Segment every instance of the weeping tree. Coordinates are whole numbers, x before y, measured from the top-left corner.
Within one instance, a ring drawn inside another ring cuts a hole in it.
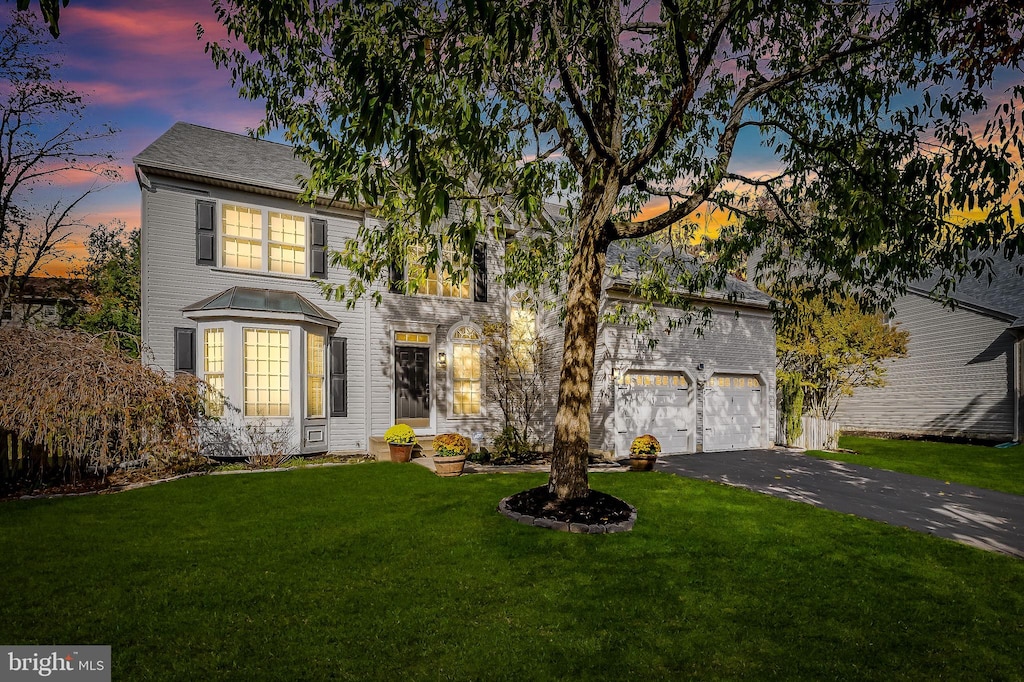
[[[668,235],[699,213],[720,209],[735,217],[702,268],[671,267],[672,251],[660,248],[640,260],[636,289],[656,298],[716,285],[754,248],[765,252],[757,271],[830,291],[855,291],[863,300],[892,298],[908,280],[939,266],[945,282],[984,262],[972,248],[1013,254],[1024,245],[1016,217],[1006,203],[1019,177],[1020,123],[1014,112],[1022,93],[990,91],[999,69],[1019,69],[1021,15],[994,0],[955,3],[944,0],[748,2],[713,0],[614,3],[604,0],[320,1],[214,0],[228,39],[206,44],[215,64],[228,70],[242,97],[265,102],[265,117],[254,134],[282,131],[311,169],[304,199],[325,195],[374,210],[375,217],[331,259],[351,271],[352,280],[327,292],[344,300],[375,294],[391,263],[413,246],[427,267],[438,265],[460,277],[459,259],[438,259],[443,247],[462,254],[466,264],[474,241],[489,232],[508,239],[506,283],[549,289],[564,308],[564,339],[549,489],[563,500],[588,494],[587,456],[601,285],[610,245],[637,240],[679,241]],[[744,172],[743,151],[759,147],[772,159],[768,172]],[[559,220],[545,220],[545,200],[562,203]],[[661,214],[640,213],[652,200],[668,204]]]

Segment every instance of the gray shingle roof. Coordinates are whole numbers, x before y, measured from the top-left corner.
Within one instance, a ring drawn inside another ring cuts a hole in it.
[[[300,192],[297,176],[308,177],[309,169],[305,163],[295,157],[292,146],[252,138],[182,122],[178,122],[132,159],[139,166],[231,182],[235,182],[292,193]]]
[[[1024,266],[1024,255],[1009,261],[997,255],[992,261],[992,281],[986,273],[979,277],[967,277],[959,281],[949,297],[957,302],[993,311],[1007,317],[1016,319],[1010,327],[1019,328],[1024,327],[1024,276],[1017,271],[1018,266]],[[921,293],[931,292],[938,280],[937,275],[916,283],[911,288]]]
[[[759,307],[768,307],[773,299],[750,283],[729,275],[724,282],[724,288],[706,290],[701,294],[693,294],[698,297],[711,300],[726,300]],[[638,261],[642,251],[637,247],[622,247],[618,245],[612,245],[609,250],[607,261],[609,266],[622,262],[622,274],[618,277],[613,278],[612,286],[629,286],[636,280],[636,274],[641,267]],[[688,254],[677,252],[674,257],[677,264],[688,272],[696,272],[699,266],[698,259]],[[660,252],[656,249],[652,249],[651,256],[668,258],[672,257],[671,250],[666,245]]]

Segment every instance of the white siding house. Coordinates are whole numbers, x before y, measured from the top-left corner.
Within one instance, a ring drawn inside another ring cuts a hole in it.
[[[223,410],[222,432],[210,442],[214,454],[237,454],[231,435],[253,423],[283,430],[300,452],[367,452],[393,423],[410,423],[421,437],[454,430],[480,440],[501,429],[499,411],[487,403],[481,362],[483,323],[509,315],[509,298],[500,280],[505,245],[489,239],[476,244],[472,275],[460,286],[433,280],[423,294],[394,293],[385,281],[376,284],[383,300],[376,308],[367,296],[352,306],[322,297],[317,281],[344,282],[349,273],[327,265],[325,249],[338,249],[364,225],[373,226],[374,216],[367,209],[322,201],[313,206],[298,204],[299,179],[308,171],[287,146],[178,122],[133,159],[142,192],[142,330],[147,362],[168,372],[191,372],[218,390],[224,400],[210,402],[214,412]],[[769,446],[774,434],[774,346],[774,332],[765,296],[737,281],[740,297],[711,292],[702,300],[714,309],[713,321],[701,338],[681,328],[665,335],[653,352],[633,343],[630,329],[605,324],[600,330],[592,444],[595,449],[621,454],[636,431],[653,430],[675,452]],[[546,370],[556,375],[562,336],[555,315],[540,314],[537,333],[556,349]],[[622,283],[608,279],[605,301],[629,296]],[[553,402],[542,417],[549,435]]]
[[[957,306],[945,306],[931,294],[935,280],[918,281],[894,306],[896,313],[892,321],[909,333],[908,356],[887,362],[886,387],[861,389],[841,402],[836,416],[845,431],[911,436],[953,437],[992,441],[1020,441],[1024,432],[1024,367],[1024,277],[1016,270],[1021,260],[1011,261],[999,258],[993,260],[994,278],[967,278],[959,282],[950,296]]]

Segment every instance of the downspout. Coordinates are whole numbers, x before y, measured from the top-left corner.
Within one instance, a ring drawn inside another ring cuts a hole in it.
[[[1014,375],[1014,427],[1013,438],[1015,442],[1021,442],[1022,438],[1022,425],[1021,404],[1024,399],[1024,387],[1021,386],[1024,381],[1024,356],[1024,334],[1018,332],[1015,344]]]
[[[364,400],[365,410],[364,423],[366,451],[367,455],[371,455],[372,420],[373,402],[371,398],[372,393],[371,376],[371,337],[371,324],[370,303],[364,295],[362,302],[364,310],[363,344],[364,348]],[[364,208],[363,215],[363,227],[366,227],[368,219],[368,211]]]

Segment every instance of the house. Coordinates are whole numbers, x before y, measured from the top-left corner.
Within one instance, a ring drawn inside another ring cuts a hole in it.
[[[994,442],[1020,441],[1024,430],[1024,392],[1024,276],[1017,270],[1024,260],[993,259],[993,278],[963,278],[950,295],[956,308],[945,306],[932,292],[937,278],[916,282],[905,296],[895,302],[893,322],[909,333],[908,357],[887,361],[886,387],[861,389],[841,401],[836,417],[845,432],[863,432],[915,437],[952,437]]]
[[[26,279],[23,288],[0,311],[0,326],[11,324],[16,326],[26,324],[56,325],[60,321],[61,309],[70,310],[82,305],[86,290],[85,281],[77,279],[58,277],[33,276]]]
[[[148,363],[167,372],[192,372],[211,387],[208,410],[220,415],[223,437],[214,443],[220,455],[238,454],[232,435],[255,427],[283,434],[299,453],[374,451],[385,429],[396,423],[408,423],[422,436],[456,430],[480,442],[501,428],[501,413],[487,402],[482,367],[484,321],[513,317],[561,352],[561,328],[554,313],[529,309],[520,292],[509,292],[500,284],[505,244],[489,237],[474,248],[472,276],[457,284],[434,272],[425,273],[425,285],[415,294],[402,294],[386,282],[377,283],[380,305],[365,297],[351,306],[322,297],[318,281],[344,282],[346,272],[328,265],[324,248],[340,248],[362,225],[375,226],[372,210],[319,199],[313,207],[296,202],[306,168],[287,146],[178,122],[133,159],[142,193],[142,332]],[[715,316],[702,338],[676,328],[653,349],[633,343],[630,328],[602,325],[595,390],[593,447],[623,455],[632,436],[651,430],[674,452],[770,445],[774,434],[774,386],[774,335],[766,300],[739,283],[743,296],[733,302],[725,291],[705,296]],[[608,279],[606,299],[632,305],[625,282]],[[540,419],[549,434],[555,413],[551,402]],[[415,258],[390,276],[407,277],[416,267]],[[557,378],[558,357],[543,368]]]

